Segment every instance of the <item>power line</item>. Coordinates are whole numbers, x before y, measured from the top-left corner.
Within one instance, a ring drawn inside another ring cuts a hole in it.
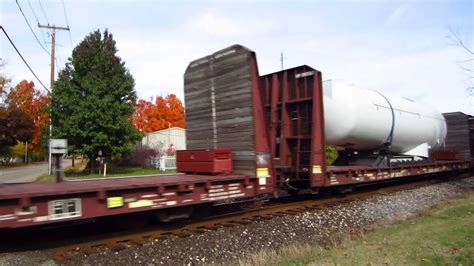
[[[38,81],[44,88],[49,94],[50,91],[43,83],[38,77],[26,61],[13,42],[10,38],[6,31],[5,31],[4,27],[0,25],[0,27],[5,35],[9,41],[20,57],[26,65],[30,71]]]
[[[40,7],[47,23],[49,26],[49,22],[45,12],[42,5],[40,0],[38,0]]]
[[[59,57],[55,57],[54,61],[55,59],[55,64],[58,65],[58,61],[57,58]],[[58,70],[59,73],[59,66],[57,70]]]
[[[40,23],[36,14],[36,13],[33,8],[30,2],[30,0],[27,1],[30,8],[36,20],[36,23],[39,24],[40,24]],[[40,27],[40,31],[42,35],[43,41],[45,45],[47,44],[46,41],[44,34],[42,29]]]
[[[18,0],[16,0],[16,3],[27,24],[34,36],[38,43],[47,54],[49,55],[49,53],[44,46],[43,46],[38,38],[35,33],[30,24],[21,7],[18,2]]]
[[[64,64],[64,63],[60,55],[60,53],[57,53],[57,56],[55,57],[56,62],[56,65],[58,65],[58,67],[57,71],[58,73],[60,69],[59,69],[60,67],[59,66],[63,66]],[[63,45],[57,44],[56,45],[61,47]],[[60,65],[58,63],[58,60],[56,60],[57,59],[59,59]]]
[[[68,17],[67,14],[64,2],[64,0],[62,0],[63,11],[64,11],[67,27],[70,28],[69,25]],[[72,39],[71,32],[69,29],[68,34],[69,32],[69,37],[70,41],[71,49],[73,49],[72,44]]]

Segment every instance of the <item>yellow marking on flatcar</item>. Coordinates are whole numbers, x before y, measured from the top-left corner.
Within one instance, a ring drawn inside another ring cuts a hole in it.
[[[257,168],[256,173],[257,177],[267,177],[269,176],[269,172],[268,168]]]
[[[122,207],[124,204],[124,198],[122,197],[108,197],[107,200],[107,208],[113,208]]]
[[[154,205],[152,200],[138,200],[140,201],[132,202],[128,203],[128,207],[130,208],[147,207]]]
[[[319,165],[313,165],[312,168],[312,173],[315,174],[321,174],[322,172],[321,166]]]

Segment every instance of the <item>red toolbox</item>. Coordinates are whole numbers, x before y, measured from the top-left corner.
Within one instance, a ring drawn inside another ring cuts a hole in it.
[[[458,152],[452,151],[435,151],[431,152],[431,158],[435,160],[459,160],[461,159]]]
[[[177,168],[178,172],[192,173],[207,174],[228,174],[232,173],[232,152],[230,148],[219,148],[217,149],[212,149],[206,150],[202,149],[198,150],[179,150],[176,152]]]

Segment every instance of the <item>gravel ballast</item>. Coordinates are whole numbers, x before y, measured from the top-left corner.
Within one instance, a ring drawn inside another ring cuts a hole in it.
[[[174,238],[154,240],[141,246],[133,246],[119,251],[105,250],[99,253],[88,255],[79,253],[58,264],[75,265],[81,264],[92,265],[125,265],[147,264],[162,265],[176,264],[180,265],[236,262],[237,259],[253,254],[263,249],[277,250],[291,244],[305,244],[325,246],[330,246],[337,243],[351,232],[355,232],[380,224],[386,224],[396,220],[409,218],[426,209],[440,203],[444,200],[464,193],[474,187],[474,177],[470,177],[459,180],[425,186],[409,190],[395,192],[352,201],[303,212],[298,214],[276,217],[266,220],[255,221],[249,224],[230,227],[224,227],[198,234],[193,234],[184,238]],[[32,264],[34,260],[37,264],[50,265],[55,263],[47,257],[45,252],[31,252],[0,254],[0,265]]]

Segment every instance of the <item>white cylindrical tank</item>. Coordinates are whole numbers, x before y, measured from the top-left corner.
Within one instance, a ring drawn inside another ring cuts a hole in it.
[[[376,91],[358,88],[342,81],[334,80],[323,81],[325,134],[326,144],[341,146],[348,146],[357,150],[367,150],[376,149],[388,141],[392,131],[391,151],[395,153],[402,153],[415,155],[420,147],[438,148],[443,145],[446,135],[446,123],[442,114],[433,108],[419,104],[407,99],[395,97],[388,97]]]

